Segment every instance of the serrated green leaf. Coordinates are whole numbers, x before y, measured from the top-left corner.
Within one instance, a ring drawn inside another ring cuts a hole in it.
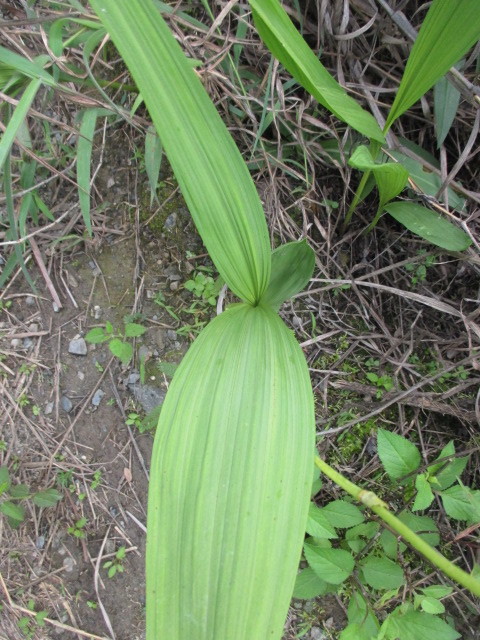
[[[455,458],[450,462],[441,470],[435,476],[437,483],[436,485],[442,490],[446,489],[452,485],[462,474],[469,460],[469,456]]]
[[[326,516],[332,526],[339,528],[349,528],[364,522],[364,516],[357,506],[343,500],[336,500],[329,503],[321,509],[322,513]]]
[[[426,596],[432,597],[438,599],[443,598],[449,595],[453,592],[453,587],[448,587],[441,585],[432,585],[421,589],[422,593]]]
[[[315,254],[305,240],[297,242],[291,242],[280,246],[272,252],[272,264],[270,281],[266,290],[261,299],[262,304],[270,305],[276,311],[287,300],[304,289],[312,276],[315,263]]]
[[[319,578],[312,568],[308,567],[298,573],[295,584],[293,594],[293,598],[309,600],[320,595],[324,595],[330,587],[330,585]]]
[[[124,333],[126,338],[133,338],[138,337],[144,334],[147,330],[147,328],[137,323],[126,323],[125,326]]]
[[[422,538],[426,542],[432,546],[438,546],[440,539],[437,526],[433,520],[426,516],[421,516],[413,514],[407,511],[404,511],[399,514],[399,519]],[[391,558],[395,559],[399,551],[402,552],[406,549],[406,545],[402,542],[393,534],[389,530],[385,529],[381,534],[379,540],[386,555]]]
[[[465,486],[457,484],[441,492],[441,498],[446,512],[448,516],[456,520],[463,521],[470,523],[475,523],[480,522],[480,491],[471,489]]]
[[[460,98],[460,93],[456,87],[444,76],[438,80],[434,87],[434,120],[437,143],[437,148],[441,147],[450,129],[458,109]]]
[[[339,584],[345,581],[353,571],[355,563],[351,554],[346,551],[341,549],[325,548],[320,548],[306,543],[304,546],[304,554],[310,566],[321,579],[330,584]]]
[[[433,464],[428,467],[428,471],[430,475],[434,475],[439,469],[444,467],[448,462],[444,460],[441,462],[436,462],[446,457],[455,455],[455,447],[452,439],[441,451],[436,460]]]
[[[252,8],[255,25],[260,36],[271,52],[294,77],[321,105],[325,107],[340,119],[367,137],[383,143],[384,138],[379,126],[371,114],[366,111],[352,98],[343,89],[319,61],[293,24],[278,0],[249,0]]]
[[[432,640],[432,638],[441,638],[441,640],[455,640],[461,637],[454,629],[440,618],[436,616],[423,612],[415,611],[409,611],[403,615],[391,616],[388,622],[389,635],[387,633],[387,638],[400,638],[403,640]]]
[[[370,539],[377,533],[380,527],[378,522],[372,521],[360,524],[349,529],[345,533],[345,540],[352,540],[358,537]]]
[[[435,598],[429,596],[422,598],[420,605],[423,611],[432,614],[436,615],[441,614],[445,612],[445,607],[440,601]]]
[[[111,338],[105,333],[104,329],[100,327],[97,327],[90,330],[85,336],[85,341],[92,344],[99,344]]]
[[[410,202],[398,201],[390,203],[385,206],[385,210],[396,220],[412,232],[426,240],[432,244],[451,251],[462,251],[468,248],[471,244],[471,240],[465,232],[454,225],[439,214],[420,205]]]
[[[369,631],[365,627],[365,625],[357,623],[353,623],[348,625],[340,632],[339,640],[372,640],[372,636]]]
[[[306,532],[313,537],[320,538],[333,539],[338,537],[334,528],[322,510],[312,504],[310,505],[308,519],[306,528]]]
[[[25,484],[17,484],[19,485],[15,485],[10,488],[9,493],[12,498],[21,499],[28,497],[30,493],[30,491],[29,487]]]
[[[35,494],[32,499],[35,504],[40,507],[48,507],[53,506],[62,499],[62,494],[53,488],[40,491]]]
[[[414,511],[423,510],[428,508],[431,504],[434,499],[434,495],[432,491],[430,483],[427,479],[425,474],[418,474],[415,480],[415,486],[417,493],[412,509]]]
[[[389,128],[393,122],[433,86],[479,39],[480,29],[480,13],[478,9],[478,0],[457,0],[453,3],[446,0],[434,0],[429,9],[410,53],[404,73],[393,104],[386,121],[385,129]]]
[[[241,304],[230,307],[216,318],[201,332],[180,364],[167,393],[156,432],[151,468],[147,530],[147,639],[160,638],[210,640],[216,636],[226,640],[246,640],[253,638],[280,637],[295,582],[310,502],[314,445],[314,409],[308,370],[303,354],[291,332],[273,311],[265,307]]]
[[[17,505],[9,501],[4,502],[0,503],[0,512],[6,516],[11,520],[19,523],[23,521],[25,517],[25,513],[24,509],[21,505]]]
[[[371,555],[361,564],[362,570],[366,583],[374,589],[395,589],[400,587],[405,581],[403,572],[400,566],[388,558],[382,557],[377,557]]]
[[[230,134],[201,83],[153,2],[142,0],[92,0],[92,6],[107,29],[130,71],[141,93],[198,230],[209,253],[219,272],[232,291],[242,299],[256,305],[270,281],[271,252],[268,231],[262,206],[248,169]]]
[[[416,470],[420,464],[420,454],[416,446],[405,438],[397,434],[379,428],[377,437],[378,455],[388,475],[393,479],[398,479]]]
[[[376,637],[380,626],[377,618],[372,609],[364,598],[359,590],[354,590],[349,601],[347,613],[348,617],[348,622],[351,624],[358,624],[368,635],[369,640]]]
[[[115,338],[109,341],[109,348],[113,355],[119,358],[123,365],[127,365],[133,357],[133,348],[131,344],[123,341],[117,338]]]

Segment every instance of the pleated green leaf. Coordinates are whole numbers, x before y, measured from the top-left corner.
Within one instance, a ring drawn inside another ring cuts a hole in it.
[[[480,5],[478,0],[434,0],[431,5],[412,48],[397,94],[388,116],[384,130],[388,130],[392,123],[434,85],[476,42],[480,37]]]
[[[146,104],[199,232],[219,272],[233,292],[250,303],[257,303],[269,281],[271,254],[267,227],[261,203],[247,168],[235,144],[193,69],[151,0],[93,0],[91,4],[107,29],[132,74]]]
[[[302,86],[323,106],[340,119],[367,137],[383,143],[384,137],[381,130],[373,116],[362,108],[355,100],[351,98],[319,61],[313,52],[297,30],[280,4],[277,0],[248,0],[252,8],[256,28],[261,38],[272,53]]]
[[[174,376],[161,413],[152,456],[147,528],[147,640],[241,640],[280,639],[295,581],[308,514],[314,440],[314,410],[307,366],[300,348],[277,314],[267,307],[238,304],[217,317],[196,339]]]
[[[450,129],[458,109],[461,95],[457,88],[453,84],[448,81],[447,77],[443,77],[438,80],[434,87],[434,115],[435,129],[437,140],[437,149],[442,145]]]
[[[273,309],[278,310],[282,303],[304,289],[312,276],[315,263],[315,254],[306,241],[285,243],[272,252],[271,280],[261,300],[263,304],[270,305]]]

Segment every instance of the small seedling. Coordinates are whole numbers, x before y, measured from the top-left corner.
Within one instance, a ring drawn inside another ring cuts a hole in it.
[[[194,276],[193,279],[187,280],[184,284],[185,289],[191,291],[194,295],[212,306],[216,306],[216,299],[220,290],[223,285],[223,283],[219,277],[215,282],[212,276],[206,274],[199,270]]]
[[[92,600],[87,600],[86,603],[89,608],[93,610],[96,610],[98,606],[97,602],[96,602]]]
[[[376,393],[376,398],[380,400],[383,396],[383,392],[385,391],[389,392],[393,389],[394,385],[391,377],[387,375],[380,376],[373,372],[367,372],[366,376],[369,381],[375,384],[378,389]]]
[[[430,267],[435,264],[435,256],[429,255],[419,264],[409,263],[405,265],[405,269],[412,274],[411,277],[411,287],[415,286],[420,283],[424,282],[426,280],[427,272],[428,267]],[[419,255],[426,253],[424,250],[418,252]]]
[[[98,469],[98,470],[94,472],[92,481],[90,487],[92,490],[96,490],[100,484],[102,479],[102,471]]]
[[[103,565],[103,569],[108,569],[108,577],[112,578],[118,573],[123,573],[125,568],[123,564],[124,558],[125,560],[126,550],[125,546],[121,546],[117,551],[113,560],[105,562]]]
[[[125,366],[129,363],[133,356],[133,347],[129,340],[139,337],[144,334],[147,329],[140,324],[133,322],[124,322],[124,327],[123,331],[115,330],[113,326],[110,322],[106,322],[105,327],[96,327],[90,330],[85,336],[85,340],[92,344],[97,344],[107,342],[110,350]]]
[[[82,539],[86,537],[86,533],[85,528],[87,524],[87,518],[83,517],[76,521],[74,525],[68,528],[68,533],[79,539]]]

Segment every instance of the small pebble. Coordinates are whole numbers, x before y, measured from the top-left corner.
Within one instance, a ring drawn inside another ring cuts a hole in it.
[[[63,566],[66,572],[72,572],[74,567],[74,561],[72,557],[71,556],[67,556],[63,561]]]
[[[322,631],[319,627],[312,627],[310,631],[310,636],[311,640],[322,640],[326,637],[325,636]]]
[[[82,371],[78,371],[77,374],[78,378],[82,381],[85,379],[85,375]]]
[[[23,341],[23,347],[26,349],[30,349],[33,345],[34,344],[32,339],[30,338],[24,338]]]
[[[26,304],[30,306],[33,306],[35,303],[35,298],[32,296],[27,296],[26,299]]]
[[[100,319],[102,312],[101,307],[98,305],[94,305],[94,309],[93,307],[94,313],[94,319],[98,320],[99,319]]]
[[[54,404],[53,402],[49,402],[45,405],[45,409],[44,411],[45,415],[49,415],[53,412]]]
[[[171,329],[168,329],[166,333],[168,339],[173,341],[176,340],[177,336],[177,332]]]
[[[29,328],[29,331],[34,332],[38,332],[39,330],[39,325],[36,323],[31,323],[28,328]]]
[[[21,340],[17,338],[13,338],[10,343],[12,348],[16,349],[20,347],[21,343]]]
[[[293,326],[297,327],[301,327],[302,326],[302,322],[300,318],[298,316],[294,316],[292,322]]]
[[[171,291],[175,291],[178,290],[179,286],[179,282],[177,281],[172,281],[169,286],[169,287]]]
[[[115,543],[111,538],[107,539],[104,548],[104,553],[106,554],[110,554],[115,552]]]
[[[113,177],[109,177],[107,181],[107,189],[111,189],[115,184],[115,178]]]
[[[146,295],[147,299],[153,299],[155,294],[154,293],[152,290],[146,290]]]
[[[37,549],[43,549],[45,544],[45,537],[42,535],[37,537],[36,542],[35,544]]]
[[[167,229],[172,229],[176,226],[177,220],[177,216],[176,212],[174,212],[168,216],[165,221],[164,226]]]
[[[54,313],[58,313],[60,311],[60,307],[55,303],[53,303],[52,306]]]
[[[70,399],[66,396],[61,396],[60,401],[60,405],[63,410],[67,413],[71,412],[73,408],[73,404]]]
[[[95,393],[93,397],[91,402],[93,406],[97,407],[99,406],[101,401],[105,394],[104,390],[98,389]]]
[[[68,351],[71,354],[83,356],[87,355],[87,346],[85,340],[82,338],[78,338],[71,340],[69,344]]]
[[[157,315],[153,315],[152,318],[152,320],[156,321],[158,320],[158,316]]]
[[[137,383],[140,379],[140,374],[136,372],[132,373],[128,376],[127,383],[129,385],[133,385]]]

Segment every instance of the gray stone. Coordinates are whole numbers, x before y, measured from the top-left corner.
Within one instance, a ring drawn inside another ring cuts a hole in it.
[[[30,349],[33,345],[34,344],[32,339],[30,338],[24,338],[23,343],[23,347],[26,349]]]
[[[102,312],[101,307],[98,305],[94,305],[93,309],[94,313],[94,319],[99,320],[102,314]]]
[[[82,382],[85,378],[85,376],[84,372],[80,371],[77,372],[77,376]]]
[[[164,225],[165,229],[172,229],[176,226],[177,222],[177,213],[173,211],[166,219]]]
[[[42,549],[44,548],[45,544],[45,536],[41,535],[37,537],[35,544],[36,548],[41,550]]]
[[[54,313],[58,313],[60,311],[60,307],[55,303],[53,303],[52,306]]]
[[[26,297],[26,304],[30,306],[33,306],[35,303],[35,299],[34,297],[29,295],[29,296]]]
[[[71,412],[73,408],[73,404],[71,400],[66,396],[62,395],[60,399],[60,406],[66,413],[70,413]]]
[[[101,401],[105,394],[104,390],[98,389],[95,393],[91,401],[92,405],[96,407],[99,406]]]
[[[127,385],[135,385],[140,379],[140,375],[138,372],[134,372],[130,374],[127,379]]]
[[[80,338],[76,338],[70,341],[68,349],[68,353],[75,355],[83,356],[87,355],[87,346],[84,338]]]
[[[169,286],[169,287],[171,291],[175,291],[178,290],[179,286],[179,282],[177,281],[172,281]]]
[[[72,572],[75,564],[73,559],[71,556],[67,556],[63,561],[63,566],[66,572]]]
[[[166,333],[167,338],[172,341],[175,341],[177,337],[177,332],[171,329],[168,329]]]
[[[324,640],[326,637],[322,631],[319,627],[312,627],[310,631],[310,636],[311,640]]]
[[[36,323],[31,323],[28,328],[31,332],[35,333],[39,331],[39,325]]]
[[[15,338],[10,341],[10,343],[12,348],[17,349],[19,348],[21,344],[21,340],[19,338]]]
[[[149,348],[145,345],[141,345],[139,348],[138,353],[138,357],[140,362],[145,362],[150,358],[151,354],[151,352]]]
[[[44,411],[45,415],[49,415],[53,412],[54,404],[53,402],[48,402],[45,406],[45,407]]]
[[[141,404],[146,413],[149,413],[164,402],[165,392],[160,389],[150,385],[135,384],[127,386],[134,396],[136,401]]]

